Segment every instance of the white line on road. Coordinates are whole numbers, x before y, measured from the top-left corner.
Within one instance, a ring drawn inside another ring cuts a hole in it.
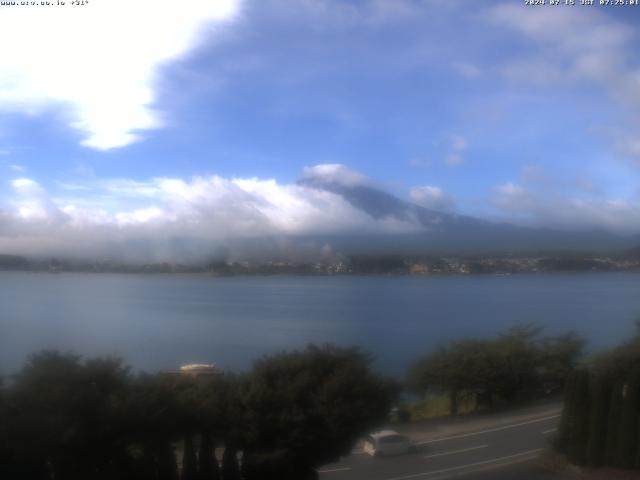
[[[541,422],[560,417],[562,415],[558,414],[542,418],[514,424],[494,428],[481,431],[439,438],[434,439],[420,442],[417,442],[417,445],[424,445],[439,442],[463,438],[509,429],[527,425]]]
[[[318,470],[318,473],[330,473],[343,471],[347,471],[351,470],[351,467],[342,467],[344,468],[339,468],[322,470]]]
[[[486,448],[489,446],[487,445],[479,445],[481,446],[477,446],[464,449],[457,450],[446,452],[435,454],[424,456],[425,459],[443,456],[451,455],[481,449]]]
[[[464,465],[431,471],[397,477],[390,478],[386,480],[404,480],[421,477],[446,473],[478,466],[486,465],[492,463],[499,463],[507,460],[534,454],[539,453],[543,449],[535,449],[507,456],[472,463]]]
[[[538,455],[534,454],[532,455],[519,457],[515,459],[479,466],[472,470],[465,472],[455,472],[445,473],[438,476],[430,477],[429,480],[447,480],[464,476],[474,475],[479,473],[497,469],[530,461],[535,459]]]
[[[557,428],[555,428],[551,429],[545,430],[541,432],[544,436],[546,434],[555,433],[557,430]]]

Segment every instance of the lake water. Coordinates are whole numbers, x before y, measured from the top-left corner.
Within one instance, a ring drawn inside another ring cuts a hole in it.
[[[151,371],[193,362],[216,363],[227,369],[241,370],[249,368],[253,360],[266,353],[305,346],[309,342],[359,346],[375,354],[377,367],[390,374],[402,374],[410,361],[440,343],[467,336],[489,336],[519,323],[534,322],[543,326],[549,334],[574,330],[588,337],[592,350],[610,346],[628,338],[633,331],[633,320],[640,317],[640,274],[527,274],[510,276],[372,277],[231,277],[80,274],[11,273],[0,273],[0,373],[14,372],[29,354],[43,348],[69,349],[85,355],[118,354],[134,367]]]

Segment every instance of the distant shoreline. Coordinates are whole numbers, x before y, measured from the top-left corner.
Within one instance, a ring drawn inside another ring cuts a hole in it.
[[[298,261],[286,260],[212,260],[195,264],[174,262],[138,263],[109,260],[90,260],[47,258],[34,259],[13,255],[0,255],[0,271],[48,272],[54,274],[65,272],[72,273],[106,273],[172,275],[198,275],[222,277],[241,276],[264,276],[285,275],[308,276],[391,275],[403,276],[484,275],[512,275],[521,273],[592,272],[640,271],[640,252],[631,251],[614,254],[602,254],[573,252],[528,254],[464,255],[437,256],[433,255],[408,256],[394,255],[368,255],[336,256],[331,259]]]
[[[533,275],[549,275],[564,274],[568,275],[583,274],[594,274],[619,273],[640,274],[640,270],[636,269],[622,270],[558,270],[536,271],[522,271],[510,273],[477,272],[471,273],[464,273],[448,272],[424,274],[402,273],[343,273],[337,274],[315,273],[252,273],[220,274],[208,272],[154,272],[132,271],[76,271],[72,270],[66,271],[51,272],[44,270],[20,270],[0,269],[0,273],[22,273],[58,275],[69,274],[98,275],[116,275],[162,277],[197,277],[220,278],[236,278],[299,277],[322,277],[343,278],[364,277],[369,278],[373,277],[420,278],[478,277],[503,277]]]

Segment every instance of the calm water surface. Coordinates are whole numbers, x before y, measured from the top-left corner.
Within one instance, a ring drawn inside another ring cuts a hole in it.
[[[376,355],[376,365],[387,373],[401,374],[412,359],[442,342],[466,336],[487,336],[521,322],[537,322],[552,334],[572,329],[588,337],[591,349],[604,348],[626,339],[633,330],[633,320],[640,317],[640,274],[567,274],[496,276],[400,277],[248,277],[216,278],[200,276],[165,276],[90,274],[0,273],[0,372],[16,371],[28,354],[43,348],[70,349],[86,355],[118,354],[134,367],[149,370],[168,368],[191,362],[214,362],[229,369],[246,369],[261,354],[302,346],[310,342],[360,346]]]

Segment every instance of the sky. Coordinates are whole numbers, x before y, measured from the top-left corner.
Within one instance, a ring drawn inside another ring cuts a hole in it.
[[[0,42],[11,47],[0,49],[0,252],[37,254],[69,250],[95,255],[99,245],[153,242],[183,236],[208,245],[239,238],[326,233],[408,233],[423,228],[409,219],[373,218],[332,191],[313,188],[298,181],[314,177],[345,185],[368,185],[427,208],[496,221],[564,229],[601,229],[622,234],[640,233],[640,55],[640,6],[525,6],[521,0],[189,0],[91,0],[80,5],[55,0],[49,5],[0,5]]]

